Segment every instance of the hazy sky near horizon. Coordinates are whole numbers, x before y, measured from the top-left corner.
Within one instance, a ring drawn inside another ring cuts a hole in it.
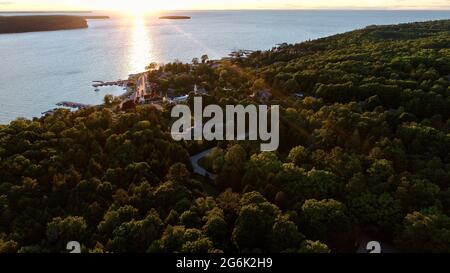
[[[450,0],[0,0],[0,11],[14,11],[43,10],[47,11],[56,10],[112,10],[135,11],[168,10],[199,9],[316,9],[405,9],[450,9]]]

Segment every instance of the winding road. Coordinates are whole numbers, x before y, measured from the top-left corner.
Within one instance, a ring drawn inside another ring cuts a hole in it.
[[[212,152],[214,148],[212,148],[202,152],[191,157],[190,158],[191,164],[195,173],[205,177],[208,177],[214,180],[217,176],[217,175],[210,172],[205,169],[199,165],[199,160],[207,156]]]
[[[205,169],[199,165],[199,160],[209,155],[210,155],[214,148],[212,148],[202,152],[191,157],[190,158],[191,164],[195,173],[205,177],[208,177],[214,180],[217,176],[218,175],[210,172],[209,172]],[[247,139],[249,136],[249,132],[244,133],[246,134],[242,134],[238,135],[236,139],[243,139],[241,138]]]

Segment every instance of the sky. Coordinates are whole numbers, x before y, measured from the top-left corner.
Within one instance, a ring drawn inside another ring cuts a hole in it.
[[[421,9],[450,10],[450,0],[0,0],[0,11],[52,11],[75,10],[103,10],[134,11],[177,10],[200,10],[223,9]]]

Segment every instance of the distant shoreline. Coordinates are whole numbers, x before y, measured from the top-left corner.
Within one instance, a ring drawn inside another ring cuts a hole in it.
[[[110,19],[110,16],[79,16],[85,19]]]
[[[17,13],[30,14],[39,14],[43,13],[52,14],[58,14],[65,13],[63,14],[72,13],[94,13],[91,11],[0,11],[0,14],[13,14]]]
[[[159,19],[165,20],[163,19],[176,20],[187,20],[192,18],[189,16],[160,16]]]
[[[64,30],[79,29],[88,28],[87,20],[92,19],[109,19],[109,16],[80,16],[58,15],[24,15],[20,16],[0,16],[0,34],[8,34],[32,32]]]

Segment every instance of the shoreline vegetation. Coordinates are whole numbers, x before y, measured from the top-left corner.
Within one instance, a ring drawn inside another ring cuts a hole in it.
[[[209,60],[207,54],[188,63],[176,61],[162,65],[150,64],[147,72],[130,76],[129,90],[151,90],[149,102],[127,104],[110,97],[103,106],[88,107],[72,112],[64,108],[32,120],[20,118],[0,128],[0,253],[58,253],[66,250],[66,243],[76,238],[82,245],[85,253],[366,253],[367,241],[379,241],[383,252],[450,253],[450,20],[417,23],[370,27],[298,44],[282,44],[266,51],[238,52],[220,60]],[[157,96],[184,94],[192,89],[184,103],[194,109],[192,97],[201,95],[205,104],[230,105],[280,105],[280,146],[277,152],[261,152],[257,141],[194,141],[176,142],[170,136],[170,106],[164,105],[158,110],[151,104]],[[198,174],[199,165],[213,171],[214,177]],[[210,153],[200,159],[190,157],[210,149]]]
[[[60,15],[35,15],[31,16],[25,15],[23,16],[0,16],[0,34],[24,33],[27,32],[50,31],[62,30],[79,29],[88,28],[87,19],[109,19],[109,16],[82,16]]]

